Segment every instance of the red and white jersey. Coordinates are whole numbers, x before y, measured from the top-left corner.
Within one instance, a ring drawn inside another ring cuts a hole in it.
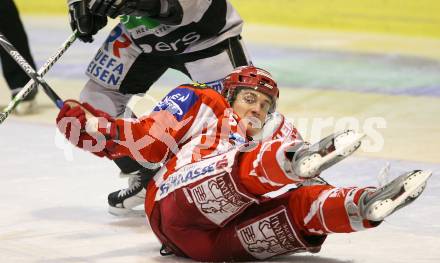
[[[150,115],[139,119],[117,119],[116,123],[120,132],[119,137],[119,145],[115,151],[130,156],[143,165],[163,163],[177,155],[176,168],[199,160],[204,156],[226,151],[232,146],[242,144],[246,142],[245,132],[239,124],[239,118],[232,110],[224,98],[216,91],[202,84],[189,84],[180,86],[174,89],[159,102]]]
[[[240,145],[249,141],[239,118],[233,111],[228,103],[219,93],[203,84],[185,84],[174,89],[159,102],[150,115],[139,119],[116,119],[119,132],[118,146],[114,151],[123,155],[127,155],[144,164],[154,164],[163,163],[177,155],[176,169],[189,163],[227,151],[234,146]],[[285,120],[284,116],[278,113],[273,113],[268,118],[262,131],[257,140],[264,141],[276,139],[281,141],[290,140],[302,140],[292,124]]]
[[[166,163],[154,178],[154,183],[149,183],[148,195],[153,203],[158,187],[172,174],[183,167],[187,169],[192,164],[220,155],[249,142],[239,118],[232,110],[226,100],[217,92],[202,84],[180,85],[172,91],[155,107],[152,114],[138,120],[118,119],[116,122],[120,131],[120,139],[117,151],[122,154],[130,156],[142,164],[153,166],[162,163]],[[292,124],[285,120],[284,116],[278,113],[273,113],[268,118],[260,135],[255,136],[259,142],[255,154],[267,143],[271,144],[274,140],[284,145],[288,145],[292,142],[303,141]],[[276,190],[286,184],[278,182],[276,177],[282,177],[290,183],[293,182],[282,168],[281,171],[282,175],[277,175],[273,181],[269,178],[258,177],[251,179],[266,185],[262,193]],[[210,168],[208,164],[207,168],[193,171],[197,173],[208,173]],[[284,157],[273,167],[283,167]],[[258,169],[258,163],[252,162],[244,165],[254,165]],[[274,151],[283,156],[285,152]],[[152,207],[152,204],[146,206]]]

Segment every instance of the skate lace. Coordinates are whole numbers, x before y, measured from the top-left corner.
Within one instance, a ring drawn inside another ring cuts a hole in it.
[[[127,195],[129,195],[136,191],[139,191],[141,186],[141,175],[137,174],[132,177],[133,180],[129,180],[129,187],[121,190],[118,194],[118,197],[123,197]]]

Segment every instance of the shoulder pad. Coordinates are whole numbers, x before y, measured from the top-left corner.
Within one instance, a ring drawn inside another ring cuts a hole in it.
[[[193,87],[190,85],[181,85],[169,92],[156,106],[153,110],[157,112],[164,110],[169,111],[180,122],[185,115],[185,114],[189,112],[196,103],[198,101],[199,97],[196,92],[191,89]]]

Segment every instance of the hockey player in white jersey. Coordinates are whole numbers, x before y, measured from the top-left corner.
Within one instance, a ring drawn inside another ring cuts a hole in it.
[[[80,39],[86,42],[91,42],[94,35],[106,24],[107,16],[114,18],[119,17],[120,21],[109,35],[88,66],[86,74],[90,79],[81,93],[81,100],[109,113],[113,116],[120,116],[125,112],[127,100],[134,94],[145,93],[156,80],[168,69],[175,69],[185,74],[195,82],[205,83],[221,92],[223,78],[236,67],[250,64],[250,60],[247,55],[240,36],[244,22],[228,0],[218,0],[214,1],[198,0],[189,1],[181,0],[68,0],[71,17],[71,27],[78,30]]]

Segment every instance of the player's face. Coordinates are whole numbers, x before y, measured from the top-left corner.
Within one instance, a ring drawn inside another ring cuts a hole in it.
[[[266,118],[270,108],[272,104],[270,97],[260,92],[253,90],[247,89],[243,89],[238,93],[236,98],[232,106],[233,109],[241,119],[245,122],[247,130],[247,134],[251,136],[257,134],[261,130]]]

